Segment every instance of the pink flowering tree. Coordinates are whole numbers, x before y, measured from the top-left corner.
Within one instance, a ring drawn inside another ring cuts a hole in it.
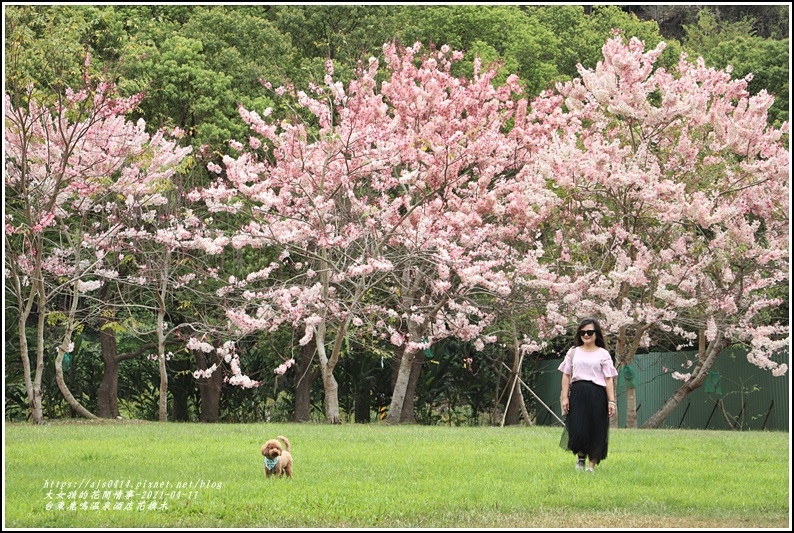
[[[460,80],[450,75],[447,61],[443,69],[434,65],[446,59],[443,54],[423,56],[421,66],[414,66],[416,48],[400,57],[386,54],[393,73],[390,82],[381,89],[401,123],[393,135],[402,137],[402,162],[423,180],[413,184],[414,197],[427,198],[394,232],[391,243],[402,258],[387,280],[391,297],[379,315],[390,318],[375,326],[387,328],[391,342],[400,348],[399,367],[386,421],[392,423],[413,421],[413,393],[424,358],[424,349],[436,341],[451,336],[474,342],[475,349],[481,350],[486,342],[499,341],[499,334],[487,330],[496,319],[504,316],[506,308],[526,310],[538,307],[542,290],[550,285],[550,276],[539,260],[543,253],[538,237],[540,225],[554,209],[557,198],[536,171],[537,157],[548,140],[546,128],[538,122],[534,113],[527,113],[527,101],[519,99],[514,77],[509,77],[505,86],[494,88],[494,68],[483,69],[477,59],[472,80]],[[539,349],[543,345],[511,335],[509,343],[523,353]],[[524,283],[534,283],[526,300],[521,289]]]
[[[126,224],[114,239],[95,245],[103,247],[108,257],[114,255],[117,267],[113,279],[118,288],[118,300],[124,304],[115,306],[119,315],[112,324],[138,339],[150,352],[149,359],[157,362],[160,375],[159,420],[167,421],[168,375],[166,363],[174,357],[173,347],[184,348],[195,360],[197,368],[192,374],[198,381],[202,396],[200,421],[217,421],[219,396],[223,381],[248,388],[260,384],[242,374],[239,356],[235,344],[226,339],[225,317],[217,312],[221,297],[213,293],[218,285],[218,266],[224,259],[222,255],[229,242],[228,237],[208,227],[213,221],[206,213],[196,212],[184,205],[183,180],[186,176],[171,180],[161,192],[168,202],[138,208],[131,212],[115,213],[106,219],[115,224],[121,216]]]
[[[562,224],[550,236],[556,251],[555,273],[572,281],[555,305],[551,303],[547,312],[575,317],[598,316],[612,335],[618,366],[630,364],[638,349],[667,339],[682,348],[697,347],[697,355],[688,372],[671,376],[682,381],[678,391],[642,427],[656,427],[692,391],[703,383],[716,358],[729,345],[747,346],[749,361],[780,376],[788,369],[774,358],[789,342],[788,328],[770,318],[783,300],[775,296],[788,279],[789,199],[789,153],[785,145],[788,123],[778,130],[768,125],[767,112],[774,99],[764,92],[752,96],[746,91],[747,79],[731,80],[730,71],[707,68],[701,59],[692,64],[683,56],[673,73],[655,65],[665,43],[648,52],[637,38],[626,43],[619,35],[606,42],[603,59],[594,70],[580,68],[581,78],[559,86],[556,95],[543,95],[549,105],[556,103],[567,124],[548,151],[556,155],[547,175],[563,202]],[[629,395],[629,427],[636,409]]]
[[[514,76],[501,88],[493,87],[494,70],[477,71],[471,81],[450,76],[450,65],[462,56],[445,48],[419,57],[420,44],[400,51],[395,45],[384,45],[385,71],[373,57],[346,89],[334,79],[330,63],[324,87],[311,87],[313,95],[295,92],[297,110],[293,118],[276,123],[263,114],[240,108],[241,115],[254,132],[248,142],[249,149],[236,158],[224,157],[224,167],[210,165],[220,176],[214,186],[191,193],[191,199],[204,201],[211,210],[231,213],[245,221],[231,238],[232,247],[278,249],[280,257],[241,278],[232,277],[221,295],[235,303],[226,309],[230,324],[239,336],[286,326],[302,330],[301,347],[315,341],[324,385],[327,422],[340,422],[334,369],[342,354],[345,338],[354,331],[392,342],[402,357],[389,415],[391,421],[400,421],[415,356],[435,341],[451,335],[481,344],[493,340],[482,333],[494,316],[492,296],[511,291],[505,265],[508,240],[536,240],[536,227],[556,198],[537,183],[532,173],[523,169],[528,151],[524,137],[510,138],[507,123],[515,114],[514,96],[519,90]],[[525,104],[519,111],[525,120]]]
[[[201,312],[214,297],[206,295],[213,280],[213,270],[209,263],[219,248],[205,231],[203,222],[190,211],[179,208],[179,191],[170,190],[168,204],[139,211],[138,223],[127,227],[111,245],[118,262],[123,265],[114,279],[120,294],[118,298],[123,305],[118,306],[114,324],[123,329],[127,335],[135,337],[149,350],[149,359],[157,363],[160,377],[158,415],[160,421],[167,421],[168,375],[166,363],[174,357],[172,346],[178,345],[193,349],[193,345],[187,342],[187,335],[198,332],[211,337],[213,329],[213,314]],[[203,368],[204,356],[196,356],[199,368]],[[202,403],[202,411],[211,403]]]
[[[56,382],[70,406],[83,417],[94,417],[72,395],[64,382],[62,364],[65,355],[72,351],[74,335],[101,306],[91,302],[92,295],[109,280],[118,276],[107,257],[109,246],[125,230],[128,217],[118,212],[135,213],[166,202],[161,191],[189,150],[179,147],[160,133],[149,136],[142,120],[133,124],[124,116],[136,107],[143,95],[126,98],[115,97],[114,86],[106,83],[92,84],[86,75],[85,84],[80,91],[66,90],[51,106],[39,104],[30,87],[24,95],[15,95],[15,106],[7,93],[5,101],[5,172],[6,292],[17,313],[24,377],[33,423],[42,423],[41,382],[46,353],[45,332],[49,323],[57,324],[60,338],[55,349]],[[31,367],[27,327],[31,315],[36,317],[35,373]]]

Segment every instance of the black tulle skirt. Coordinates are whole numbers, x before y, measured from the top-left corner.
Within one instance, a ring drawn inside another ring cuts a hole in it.
[[[567,443],[566,449],[576,454],[583,452],[590,460],[596,464],[607,457],[608,449],[608,433],[609,427],[608,402],[605,388],[589,381],[577,380],[570,385],[569,406],[569,411],[566,419]]]

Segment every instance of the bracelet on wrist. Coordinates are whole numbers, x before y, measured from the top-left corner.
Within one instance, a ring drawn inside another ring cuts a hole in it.
[[[616,402],[614,401],[608,401],[608,404],[613,404],[611,405],[617,406]]]

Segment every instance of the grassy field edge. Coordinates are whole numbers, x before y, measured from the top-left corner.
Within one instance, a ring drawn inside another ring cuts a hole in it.
[[[198,424],[139,422],[53,421],[41,427],[7,422],[4,427],[4,526],[8,528],[134,527],[385,528],[452,528],[790,528],[790,442],[789,433],[674,430],[612,430],[608,457],[592,475],[574,471],[574,457],[559,448],[559,427],[466,427],[296,424]],[[259,448],[265,440],[283,434],[292,440],[296,471],[293,479],[264,479]],[[129,485],[121,488],[88,487],[91,482]]]

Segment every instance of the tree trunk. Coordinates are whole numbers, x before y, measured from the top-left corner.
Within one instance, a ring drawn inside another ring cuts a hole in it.
[[[21,359],[22,360],[24,380],[30,412],[30,419],[32,424],[44,424],[42,404],[41,377],[44,366],[42,354],[37,354],[36,376],[35,381],[32,378],[27,339],[26,322],[29,312],[19,313],[18,326]],[[43,314],[40,312],[40,331],[43,331]]]
[[[119,364],[115,357],[110,358],[106,358],[103,352],[103,373],[101,382],[97,390],[97,417],[107,419],[114,419],[120,416],[118,407],[117,388],[119,368]]]
[[[615,367],[620,375],[623,366],[627,366],[631,364],[641,343],[642,338],[650,327],[647,323],[638,326],[632,335],[629,335],[628,326],[622,326],[619,331],[616,345],[615,356]],[[627,394],[627,402],[626,406],[627,414],[627,428],[636,428],[636,413],[637,409],[636,400],[636,389],[633,394]],[[624,281],[621,286],[621,291],[620,302],[628,295],[629,285]],[[610,418],[609,422],[610,428],[618,428],[618,416]],[[617,378],[613,381],[614,385],[614,398],[617,399]],[[630,417],[634,418],[634,425],[630,425]],[[632,258],[636,255],[633,251]]]
[[[165,311],[164,304],[164,300],[161,294],[157,317],[158,360],[158,366],[160,379],[159,392],[159,422],[167,422],[168,418],[168,405],[167,401],[168,391],[168,379],[165,355],[165,345],[164,322]]]
[[[35,424],[44,424],[43,411],[43,395],[42,382],[45,364],[44,361],[44,332],[46,317],[43,307],[39,312],[38,323],[37,343],[36,370],[33,385],[33,403],[31,407],[32,422]]]
[[[201,378],[198,383],[201,399],[201,404],[199,418],[199,422],[210,423],[215,423],[219,421],[219,403],[223,379],[223,373],[219,366],[212,374],[209,378]],[[205,354],[198,350],[194,352],[198,369],[205,370],[212,366],[206,359]],[[214,351],[210,362],[220,364],[220,356]]]
[[[20,273],[15,266],[12,270],[12,277],[14,290],[20,303],[25,302],[24,308],[20,305],[18,316],[18,331],[20,346],[20,352],[23,368],[23,375],[30,414],[30,423],[38,425],[44,423],[42,400],[42,380],[44,369],[44,331],[46,326],[45,315],[45,305],[46,301],[40,261],[35,262],[33,272],[33,281],[26,299],[23,295],[23,289],[20,277]],[[32,375],[27,338],[27,321],[32,313],[34,302],[38,300],[37,309],[37,338],[35,375]],[[35,238],[33,248],[38,258],[43,256],[41,238]]]
[[[640,427],[643,429],[653,429],[658,428],[675,409],[686,397],[690,393],[700,387],[704,383],[709,371],[720,352],[726,348],[730,343],[723,338],[722,334],[718,334],[718,338],[708,344],[708,348],[702,349],[703,343],[701,341],[701,349],[698,356],[699,360],[692,373],[692,377],[687,381],[682,384],[657,412],[644,422]]]
[[[199,421],[205,423],[217,423],[219,420],[219,402],[221,393],[222,381],[222,373],[219,371],[214,373],[205,383],[199,383],[201,399],[201,405]]]
[[[400,423],[411,424],[416,424],[415,411],[415,403],[416,391],[426,357],[423,351],[416,353],[411,366],[411,372],[404,398],[402,410],[400,418]]]
[[[324,390],[324,399],[326,418],[326,422],[332,424],[340,424],[341,422],[338,399],[338,384],[331,370],[327,367],[322,370],[322,374]]]
[[[522,397],[518,380],[520,369],[519,363],[520,359],[515,351],[510,350],[510,367],[512,369],[507,381],[508,393],[508,403],[506,407],[506,412],[504,418],[504,425],[519,425],[521,416],[521,407]]]
[[[293,416],[293,421],[298,422],[307,422],[310,420],[311,408],[311,384],[318,375],[310,370],[316,348],[316,339],[312,337],[312,340],[304,346],[302,346],[295,365],[295,404]]]
[[[394,390],[397,380],[399,376],[399,372],[400,366],[404,352],[404,345],[395,349],[394,356],[389,359],[389,365],[391,369],[390,380],[390,390]]]
[[[325,347],[325,324],[323,323],[316,328],[315,335],[318,356],[321,368],[320,372],[323,381],[326,422],[330,424],[341,424],[341,419],[338,398],[338,384],[333,373],[338,356],[338,351],[341,346],[341,342],[344,336],[344,330],[340,328],[335,341],[333,351],[330,358],[327,355]]]
[[[101,357],[103,364],[103,373],[101,382],[97,390],[97,414],[98,418],[114,419],[120,416],[118,405],[118,378],[121,362],[137,357],[157,346],[151,342],[138,347],[135,351],[119,355],[117,352],[118,348],[116,333],[112,327],[105,327],[114,321],[110,316],[102,316],[99,320],[99,331],[101,351]]]
[[[348,314],[348,317],[341,321],[337,330],[330,356],[327,353],[325,344],[326,334],[326,318],[316,325],[314,333],[324,390],[324,400],[326,416],[326,422],[332,424],[340,424],[342,420],[340,415],[338,395],[338,384],[333,373],[336,365],[339,360],[344,340],[352,317]],[[361,281],[357,282],[351,305],[355,306],[365,294],[365,284]],[[330,268],[322,268],[321,277],[324,297],[329,294],[329,276]],[[323,250],[321,264],[330,265]]]
[[[519,383],[516,384],[517,388],[516,393],[519,395],[520,407],[521,412],[526,425],[528,426],[532,426],[532,421],[530,417],[529,413],[526,408],[526,403],[523,396],[523,392],[521,388]]]
[[[119,416],[117,392],[119,365],[119,360],[117,356],[117,345],[115,332],[112,328],[102,327],[110,321],[104,317],[99,320],[99,330],[101,350],[101,356],[103,364],[103,374],[101,382],[97,390],[97,414],[99,418],[113,419]]]
[[[160,375],[159,398],[159,422],[166,422],[168,419],[168,403],[167,399],[168,391],[168,379],[165,355],[165,330],[166,298],[169,280],[169,270],[171,258],[171,248],[166,248],[162,272],[160,272],[160,288],[157,294],[158,303],[157,318],[158,366]]]
[[[395,424],[400,423],[403,419],[403,409],[409,386],[414,359],[417,357],[417,352],[413,351],[403,350],[393,391],[388,413],[384,422],[391,424]]]
[[[683,383],[664,404],[659,410],[641,425],[641,429],[654,429],[659,428],[666,419],[685,398],[693,390],[688,383]]]
[[[97,416],[93,414],[83,407],[72,394],[66,384],[63,375],[62,363],[65,352],[61,347],[59,347],[55,362],[56,382],[65,399],[72,409],[80,416],[89,419],[97,419]]]
[[[62,364],[66,351],[70,344],[74,330],[79,298],[79,294],[75,285],[72,295],[72,299],[71,306],[68,312],[66,325],[61,345],[58,347],[55,362],[56,382],[59,389],[70,406],[77,415],[90,419],[96,419],[97,417],[82,406],[79,402],[72,394],[64,380]]]
[[[168,378],[165,358],[164,347],[161,338],[158,343],[160,346],[160,352],[158,355],[158,367],[160,376],[159,397],[159,422],[166,422],[168,419],[167,399],[168,389]]]
[[[626,427],[636,429],[637,427],[637,419],[636,396],[636,387],[626,388],[627,407],[626,416]],[[613,418],[617,419],[617,415]]]

